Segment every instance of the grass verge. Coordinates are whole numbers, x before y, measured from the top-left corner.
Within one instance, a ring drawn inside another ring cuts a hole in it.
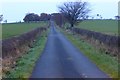
[[[108,74],[111,78],[118,78],[118,65],[119,65],[117,60],[109,55],[105,54],[105,52],[99,50],[92,46],[90,43],[86,42],[83,40],[78,36],[76,38],[76,35],[74,35],[70,32],[66,32],[65,30],[60,29],[61,32],[65,34],[65,35],[73,44],[74,45],[83,53],[94,63],[104,72]]]
[[[45,46],[45,45],[47,38],[46,36],[48,32],[46,32],[46,31],[41,34],[43,35],[39,37],[35,43],[34,42],[33,48],[30,48],[30,50],[20,58],[16,61],[16,67],[11,70],[8,72],[7,73],[5,77],[8,78],[26,78],[26,79],[30,77],[31,74],[36,62],[41,54]]]

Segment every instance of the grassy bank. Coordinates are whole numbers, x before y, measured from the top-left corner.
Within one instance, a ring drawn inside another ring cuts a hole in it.
[[[23,23],[10,23],[2,24],[2,39],[10,38],[11,37],[15,36],[19,36],[19,35],[32,30],[38,27],[41,27],[46,26],[47,27],[48,26],[48,22],[46,22],[40,21],[42,22],[37,22]]]
[[[114,58],[109,55],[105,54],[105,52],[99,50],[92,46],[90,43],[86,42],[79,37],[81,36],[74,35],[70,32],[67,31],[67,33],[65,30],[61,30],[61,32],[65,34],[66,36],[78,49],[84,54],[94,63],[103,71],[109,75],[109,76],[113,78],[117,78],[118,76],[118,61]]]
[[[47,38],[46,36],[48,32],[44,32],[43,31],[42,36],[39,37],[35,43],[34,42],[33,48],[30,48],[30,50],[20,58],[16,61],[16,65],[15,68],[14,68],[8,72],[7,72],[5,77],[8,78],[29,78],[35,65],[35,63],[40,56],[45,46],[45,45]]]

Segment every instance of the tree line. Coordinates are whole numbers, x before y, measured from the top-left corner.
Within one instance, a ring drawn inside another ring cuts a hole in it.
[[[39,21],[47,21],[51,20],[55,21],[57,25],[62,26],[66,21],[66,19],[63,14],[59,13],[53,13],[49,14],[45,13],[41,13],[40,17],[38,14],[33,13],[29,13],[27,14],[26,14],[24,18],[23,17],[24,22],[31,22],[36,21],[34,22]]]
[[[45,13],[41,13],[40,17],[38,14],[32,13],[27,13],[23,20],[24,20],[24,22],[39,21],[46,21],[50,20],[50,14]]]
[[[91,10],[90,10],[87,2],[80,1],[76,2],[66,2],[59,6],[58,5],[59,13],[51,13],[53,14],[41,13],[40,17],[39,15],[34,13],[30,13],[26,14],[26,15],[23,20],[25,21],[23,22],[38,21],[43,21],[54,20],[58,26],[59,25],[61,27],[63,25],[67,22],[70,24],[70,28],[75,27],[73,26],[77,24],[77,23],[89,18],[90,16],[88,15]],[[99,14],[97,14],[97,17],[100,17],[100,19],[104,18]],[[115,16],[116,19],[120,19],[120,18],[119,16]],[[91,18],[94,19],[94,17]]]
[[[90,11],[88,7],[88,3],[86,2],[78,1],[80,2],[66,2],[62,5],[61,5],[58,7],[59,11],[59,13],[54,13],[50,14],[42,13],[40,16],[34,13],[29,13],[25,16],[23,20],[25,21],[23,22],[38,21],[45,21],[50,20],[50,19],[55,21],[57,25],[62,26],[67,20],[68,24],[69,22],[72,28],[77,22],[77,21],[81,21],[81,20],[86,18],[88,15],[87,15],[89,11]]]

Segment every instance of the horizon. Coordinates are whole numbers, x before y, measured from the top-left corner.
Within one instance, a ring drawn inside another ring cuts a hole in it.
[[[1,9],[2,13],[1,11],[0,14],[3,14],[3,21],[6,20],[7,20],[8,23],[17,22],[22,21],[23,23],[23,19],[27,13],[34,13],[40,15],[42,13],[46,13],[50,14],[53,13],[57,13],[59,12],[57,8],[57,6],[61,5],[62,3],[68,1],[66,0],[59,0],[58,2],[55,0],[51,1],[47,0],[42,1],[40,0],[32,1],[34,0],[28,1],[29,0],[23,1],[24,0],[19,1],[11,0],[12,1],[4,0],[5,1],[2,0],[1,7],[2,7]],[[89,3],[89,8],[90,6],[91,12],[90,11],[89,16],[93,16],[93,17],[97,18],[96,15],[99,14],[104,18],[102,19],[115,19],[114,16],[118,15],[118,2],[120,1],[114,0],[108,0],[110,1],[106,0],[107,1],[100,0],[102,1],[98,0],[83,0],[81,1],[85,1]],[[69,0],[71,1],[73,0]]]

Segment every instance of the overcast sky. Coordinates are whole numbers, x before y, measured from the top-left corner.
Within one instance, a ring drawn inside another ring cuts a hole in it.
[[[57,6],[62,4],[63,2],[70,1],[78,1],[76,0],[0,0],[0,14],[3,14],[4,16],[4,20],[8,19],[6,20],[9,22],[11,22],[22,21],[24,17],[26,14],[27,13],[34,13],[38,14],[43,13],[50,13],[48,14],[58,12],[58,10]],[[96,14],[100,13],[98,14],[102,15],[103,18],[114,18],[115,15],[118,15],[118,1],[120,1],[120,0],[83,0],[81,1],[85,1],[89,2],[89,6],[91,10],[91,13],[88,15],[92,16],[96,16]]]

